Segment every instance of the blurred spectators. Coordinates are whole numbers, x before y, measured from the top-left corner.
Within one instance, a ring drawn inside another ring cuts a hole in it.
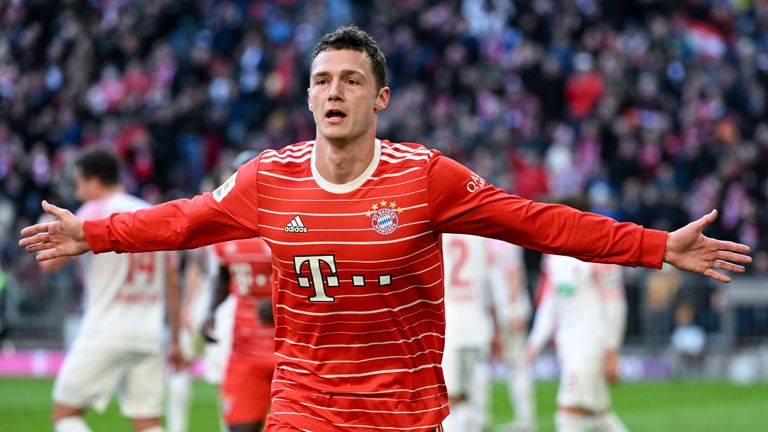
[[[596,212],[670,231],[716,207],[721,213],[710,233],[751,245],[763,265],[750,266],[750,272],[768,272],[768,109],[768,2],[687,0],[679,2],[656,0],[599,1],[595,0],[469,0],[457,1],[409,0],[358,2],[350,0],[202,1],[159,0],[145,1],[108,0],[49,2],[33,0],[1,2],[0,16],[0,214],[13,216],[0,218],[4,261],[25,263],[14,259],[16,227],[38,218],[42,198],[74,208],[70,182],[72,153],[82,146],[103,145],[117,150],[126,161],[129,190],[153,202],[193,194],[206,174],[215,173],[237,150],[273,148],[314,137],[314,125],[306,107],[309,55],[320,34],[352,21],[375,36],[387,56],[394,98],[379,123],[381,138],[421,142],[465,163],[502,188],[534,199],[555,200],[586,193]]]

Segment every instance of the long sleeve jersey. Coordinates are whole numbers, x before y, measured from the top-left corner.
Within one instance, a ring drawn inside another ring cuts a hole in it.
[[[420,145],[376,140],[374,156],[366,170],[356,179],[344,185],[329,183],[315,169],[315,142],[296,143],[280,150],[268,150],[245,165],[213,193],[174,201],[143,210],[84,223],[87,240],[94,252],[184,249],[227,240],[259,236],[269,244],[273,258],[276,370],[272,388],[272,409],[267,423],[269,430],[280,430],[280,424],[303,430],[344,430],[367,431],[392,430],[432,431],[448,414],[447,394],[440,366],[444,344],[443,265],[439,238],[441,233],[465,233],[495,238],[545,252],[575,256],[584,260],[660,268],[667,234],[558,205],[536,203],[501,191],[458,163]]]

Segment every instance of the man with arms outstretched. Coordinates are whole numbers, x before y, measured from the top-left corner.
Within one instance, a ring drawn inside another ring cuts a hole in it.
[[[271,431],[320,430],[376,431],[385,428],[428,432],[439,429],[448,412],[447,394],[440,366],[444,341],[443,272],[439,238],[441,233],[467,233],[499,239],[549,253],[569,255],[586,260],[659,268],[664,261],[727,282],[730,277],[715,270],[743,271],[742,263],[749,263],[748,246],[706,238],[701,231],[717,217],[715,212],[672,233],[651,230],[562,206],[538,203],[507,194],[456,162],[418,144],[376,139],[377,116],[390,102],[385,60],[377,44],[364,32],[351,25],[325,35],[314,49],[307,100],[316,124],[316,139],[268,151],[246,164],[213,193],[158,205],[153,208],[84,223],[67,211],[44,202],[43,208],[60,220],[23,229],[19,244],[42,260],[92,251],[97,253],[113,250],[126,252],[192,248],[223,241],[259,236],[267,242],[273,255],[276,369],[272,389],[272,408],[265,427]]]

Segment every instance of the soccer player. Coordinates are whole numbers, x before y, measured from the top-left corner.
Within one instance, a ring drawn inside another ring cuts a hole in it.
[[[529,339],[528,358],[533,361],[554,332],[561,372],[557,402],[558,408],[555,418],[557,432],[579,432],[593,429],[598,432],[624,432],[628,430],[611,409],[610,402],[609,383],[618,380],[618,351],[623,337],[626,319],[626,306],[621,268],[614,265],[587,263],[570,257],[558,256],[545,256],[543,262],[541,301]]]
[[[323,36],[313,51],[307,101],[317,126],[315,139],[262,153],[244,165],[213,193],[164,203],[147,209],[84,222],[69,212],[43,201],[43,208],[59,220],[22,229],[20,245],[43,261],[61,256],[110,251],[132,252],[191,248],[235,239],[261,237],[270,247],[273,256],[276,368],[272,388],[272,405],[265,429],[272,431],[319,430],[380,430],[384,428],[427,432],[439,429],[449,410],[441,366],[444,339],[443,270],[439,239],[440,233],[468,233],[502,240],[548,253],[570,255],[586,260],[658,268],[665,261],[682,269],[698,272],[722,282],[731,278],[718,270],[741,272],[750,260],[748,246],[704,237],[701,231],[717,217],[715,211],[669,234],[558,205],[538,203],[505,193],[458,163],[418,144],[392,142],[376,138],[377,115],[388,106],[390,98],[384,57],[375,41],[357,27],[347,26]]]
[[[488,425],[488,397],[489,367],[492,339],[496,330],[489,277],[489,260],[487,239],[481,237],[461,234],[444,234],[442,238],[445,273],[445,345],[442,364],[451,411],[444,423],[446,432],[481,432]]]
[[[168,356],[175,368],[184,367],[178,343],[180,297],[177,266],[172,253],[138,253],[126,254],[106,253],[82,257],[86,301],[85,313],[77,336],[55,381],[53,393],[53,422],[55,432],[86,432],[91,430],[82,418],[85,410],[92,407],[99,411],[105,409],[113,394],[117,392],[122,414],[132,420],[135,431],[162,432],[163,385],[164,361],[161,351],[164,317],[164,302],[168,303],[171,338]],[[78,196],[84,203],[77,213],[78,217],[87,220],[102,218],[114,212],[138,210],[149,205],[123,192],[119,177],[119,160],[111,152],[98,148],[82,153],[76,161],[76,189]],[[64,265],[67,258],[40,262],[44,271],[53,271]]]
[[[219,384],[223,375],[230,346],[224,340],[219,343],[202,345],[203,339],[200,330],[207,315],[212,296],[213,286],[218,276],[218,262],[209,246],[185,251],[185,259],[183,284],[184,288],[181,318],[180,344],[186,363],[191,365],[196,358],[202,358],[204,379],[210,383]],[[192,396],[192,376],[189,367],[172,372],[168,377],[168,389],[166,423],[167,432],[187,432],[189,425],[189,413]],[[201,187],[201,192],[209,192],[214,189],[214,181],[207,176]],[[222,313],[233,308],[222,308]],[[231,333],[231,328],[226,329]]]
[[[523,249],[518,246],[497,240],[488,239],[486,243],[489,251],[490,267],[489,276],[492,289],[497,324],[501,339],[499,354],[509,373],[508,389],[513,401],[515,416],[512,430],[516,432],[530,432],[535,430],[535,406],[533,376],[530,363],[526,360],[526,339],[528,335],[528,325],[531,314],[531,303],[526,287],[527,283],[523,259]]]
[[[235,311],[231,350],[221,390],[221,403],[226,424],[231,432],[257,432],[261,430],[269,407],[271,382],[274,370],[274,327],[271,298],[272,288],[272,268],[270,252],[265,242],[257,238],[215,244],[214,249],[221,263],[219,274],[219,285],[211,303],[208,317],[203,327],[204,333],[213,330],[217,307],[231,294],[235,299]],[[207,334],[208,340],[216,341],[214,336]]]

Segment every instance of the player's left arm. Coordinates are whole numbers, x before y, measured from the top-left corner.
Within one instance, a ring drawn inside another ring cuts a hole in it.
[[[730,276],[717,271],[744,272],[742,265],[751,262],[748,246],[709,238],[703,235],[704,228],[716,219],[716,211],[672,233],[644,228],[632,223],[621,223],[605,216],[580,211],[563,205],[539,203],[509,194],[491,185],[468,169],[448,158],[438,155],[431,158],[427,167],[429,209],[433,226],[437,233],[469,233],[502,240],[546,253],[571,256],[585,261],[659,268],[664,261],[682,269],[699,273],[722,282],[730,282]]]
[[[180,370],[187,366],[181,347],[180,341],[181,323],[181,287],[179,273],[178,256],[172,252],[163,253],[162,259],[166,260],[165,271],[165,293],[168,325],[170,334],[169,344],[167,352],[167,356],[169,363],[174,370]]]
[[[529,362],[533,362],[538,356],[543,348],[550,340],[554,333],[557,321],[557,317],[555,311],[555,289],[552,281],[544,270],[540,278],[538,288],[541,295],[541,300],[535,314],[533,325],[528,339],[526,353],[526,358]]]
[[[595,271],[596,281],[604,307],[606,322],[606,350],[604,362],[604,370],[606,378],[609,382],[616,382],[619,378],[619,352],[623,341],[626,326],[627,308],[622,271],[620,267],[611,265],[598,265]]]

